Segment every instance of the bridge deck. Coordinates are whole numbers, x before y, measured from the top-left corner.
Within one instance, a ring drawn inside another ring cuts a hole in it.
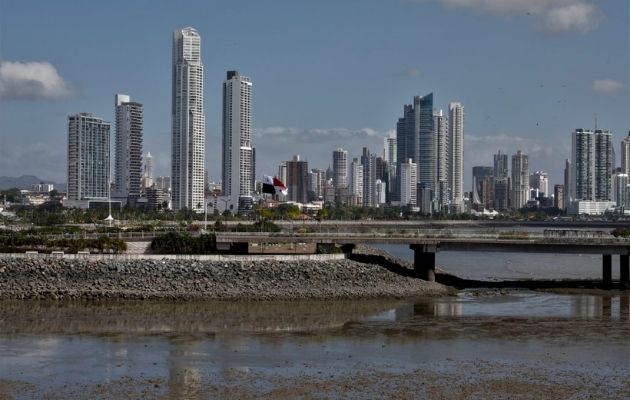
[[[537,238],[509,239],[478,237],[447,237],[443,238],[416,236],[384,236],[378,235],[328,234],[324,235],[314,234],[297,235],[267,234],[218,234],[217,243],[313,243],[344,244],[378,243],[423,246],[421,245],[435,247],[436,251],[467,251],[500,252],[568,253],[581,254],[611,254],[630,255],[630,241],[622,239],[610,238],[595,238],[591,239],[581,238],[570,239],[562,238]]]

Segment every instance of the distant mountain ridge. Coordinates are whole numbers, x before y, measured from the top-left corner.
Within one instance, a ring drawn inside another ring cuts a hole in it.
[[[56,190],[65,191],[66,184],[61,184],[52,182],[49,180],[41,179],[35,176],[31,175],[24,175],[19,177],[12,177],[0,176],[0,189],[10,189],[14,188],[23,189],[31,189],[33,184],[37,184],[42,182],[47,183],[53,183]]]

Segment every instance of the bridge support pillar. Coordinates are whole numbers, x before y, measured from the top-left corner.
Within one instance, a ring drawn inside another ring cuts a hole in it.
[[[612,255],[608,254],[603,254],[602,274],[603,278],[603,285],[606,287],[610,287],[612,284]]]
[[[435,255],[437,251],[437,245],[413,244],[409,246],[414,252],[414,271],[417,277],[424,280],[435,282]]]
[[[630,283],[630,255],[620,255],[620,283],[622,286]]]

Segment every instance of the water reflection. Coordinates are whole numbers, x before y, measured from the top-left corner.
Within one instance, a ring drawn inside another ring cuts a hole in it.
[[[166,334],[203,335],[205,340],[215,334],[235,332],[312,335],[316,332],[336,329],[353,322],[396,322],[418,317],[447,318],[491,317],[578,318],[630,319],[630,293],[598,295],[564,295],[517,291],[505,294],[465,292],[458,296],[432,299],[397,300],[273,302],[188,302],[180,303],[158,302],[55,302],[5,301],[0,303],[0,334],[38,333],[45,334],[74,334],[113,335],[127,334],[144,335],[162,335]]]
[[[556,350],[556,357],[575,357],[577,363],[596,357],[627,357],[627,350],[630,313],[630,293],[599,295],[561,295],[523,291],[497,292],[470,291],[457,296],[433,299],[397,300],[238,303],[234,302],[121,302],[97,303],[0,302],[0,377],[7,379],[28,379],[34,382],[56,381],[59,385],[70,382],[124,382],[125,377],[143,374],[159,378],[148,383],[156,397],[192,399],[214,397],[207,388],[223,385],[224,390],[257,381],[261,369],[270,368],[288,374],[299,373],[308,365],[328,366],[332,363],[342,369],[377,362],[416,365],[419,359],[441,361],[446,357],[475,358],[488,354],[535,362]],[[538,353],[518,344],[543,342]],[[575,346],[576,351],[565,350],[567,345]]]
[[[195,362],[196,356],[200,351],[203,344],[202,340],[171,340],[167,362],[168,368],[167,386],[168,388],[168,397],[173,399],[180,398],[195,399],[200,398],[202,391],[202,374]]]

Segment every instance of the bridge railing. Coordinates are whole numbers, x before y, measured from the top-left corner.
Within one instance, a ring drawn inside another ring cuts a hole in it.
[[[370,232],[279,232],[275,233],[263,232],[217,232],[218,236],[225,238],[234,237],[281,237],[330,238],[340,237],[349,238],[417,238],[436,239],[521,240],[544,240],[551,243],[572,240],[585,240],[610,243],[630,243],[630,238],[616,237],[607,232],[601,231],[573,230],[545,230],[541,232],[515,231],[478,231],[447,229],[402,229],[396,232],[389,230],[374,230]],[[105,237],[126,240],[151,240],[157,235],[167,232],[126,231],[128,232],[104,233],[90,232],[55,234],[45,234],[48,239],[72,239]],[[182,230],[177,231],[196,235],[200,232],[189,232]]]

